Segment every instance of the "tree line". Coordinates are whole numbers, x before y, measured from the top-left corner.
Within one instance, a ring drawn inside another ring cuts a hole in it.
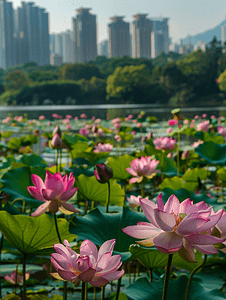
[[[222,101],[219,97],[224,93],[224,84],[226,89],[226,55],[220,45],[215,36],[204,54],[200,49],[186,55],[181,55],[171,52],[167,55],[163,53],[154,60],[143,58],[133,58],[129,57],[115,58],[107,58],[104,56],[97,56],[95,60],[88,63],[69,63],[59,66],[39,66],[35,63],[27,63],[22,65],[9,67],[4,70],[0,69],[0,100],[1,105],[24,105],[63,104],[124,103],[160,103],[174,105],[192,105],[203,100],[206,104],[206,99],[211,99],[212,96]],[[219,76],[220,83],[216,80]]]

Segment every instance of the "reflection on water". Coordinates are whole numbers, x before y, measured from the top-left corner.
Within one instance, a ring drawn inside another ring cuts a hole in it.
[[[40,106],[0,106],[0,119],[6,118],[9,114],[13,115],[11,116],[22,115],[27,112],[29,119],[37,119],[40,115],[44,115],[48,119],[52,119],[52,114],[57,113],[64,116],[67,114],[72,114],[73,117],[78,116],[82,113],[86,113],[89,119],[94,115],[99,118],[105,119],[107,113],[110,113],[110,118],[113,118],[117,116],[121,117],[125,117],[129,114],[139,114],[141,110],[145,111],[149,116],[156,116],[160,120],[166,120],[172,117],[171,113],[170,113],[173,107],[168,107],[162,104],[108,104],[100,105],[64,105],[52,106],[48,105]],[[192,118],[196,114],[200,114],[206,113],[209,115],[215,114],[217,116],[226,114],[226,107],[223,106],[219,107],[191,107],[181,108],[181,111],[184,117]]]

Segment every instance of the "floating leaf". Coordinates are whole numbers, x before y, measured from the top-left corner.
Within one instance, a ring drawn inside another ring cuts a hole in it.
[[[54,219],[46,214],[36,217],[32,217],[21,215],[11,215],[5,211],[0,211],[0,229],[5,237],[11,244],[11,245],[22,253],[40,254],[40,251],[43,249],[52,247],[55,243],[59,243],[58,237],[55,228]],[[60,235],[62,240],[66,239],[70,242],[74,240],[75,236],[69,232],[69,223],[64,219],[58,219],[58,226]]]
[[[210,171],[206,170],[208,169],[200,168],[195,168],[193,169],[188,169],[182,177],[185,181],[193,182],[196,181],[198,182],[198,177],[201,180],[205,180],[210,175]]]
[[[164,283],[163,279],[150,283],[146,277],[143,277],[138,279],[135,283],[131,284],[128,288],[123,291],[130,299],[135,300],[158,300],[162,299],[162,294]],[[209,291],[202,287],[198,282],[192,281],[191,286],[189,291],[189,295],[188,300],[220,300],[225,299],[224,294],[219,290],[215,289]],[[186,287],[188,282],[188,278],[186,275],[182,275],[175,279],[169,279],[169,286],[167,296],[167,300],[184,300],[185,298]]]
[[[107,161],[107,165],[112,169],[113,173],[113,178],[115,179],[126,180],[131,177],[131,173],[130,175],[126,170],[126,168],[130,167],[130,162],[134,160],[136,158],[132,156],[126,154],[118,157],[114,156],[109,157]]]
[[[76,178],[75,186],[79,187],[78,188],[78,199],[84,199],[101,203],[103,205],[107,204],[106,203],[107,195],[107,191],[108,187],[107,184],[102,184],[98,182],[95,176],[88,177],[83,174]],[[110,204],[112,204],[122,206],[124,203],[125,193],[121,186],[113,179],[112,179],[108,182],[110,182]]]
[[[121,229],[131,225],[135,225],[141,221],[147,221],[147,219],[143,213],[135,212],[126,207],[123,207],[123,211],[119,213],[109,214],[105,213],[101,213],[98,208],[91,211],[83,217],[73,217],[72,221],[70,224],[70,231],[78,236],[82,240],[89,239],[98,246],[102,245],[106,241],[112,239],[116,239],[116,243],[114,249],[115,254],[119,254],[122,255],[122,260],[124,261],[129,258],[131,254],[129,250],[130,245],[135,243],[135,238],[131,237],[123,232]]]
[[[176,176],[172,178],[165,178],[161,184],[159,185],[159,189],[161,190],[165,188],[170,188],[175,191],[181,188],[187,189],[187,190],[191,191],[195,191],[195,190],[198,186],[198,182],[193,182],[195,183],[189,182],[187,182],[182,178]]]
[[[220,165],[225,165],[226,163],[226,144],[222,144],[222,145],[209,141],[211,142],[205,142],[197,147],[195,148],[195,152],[198,153],[199,157],[207,161],[207,163],[211,164]]]

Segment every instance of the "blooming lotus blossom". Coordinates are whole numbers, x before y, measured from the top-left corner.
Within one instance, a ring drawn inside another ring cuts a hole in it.
[[[39,120],[44,120],[45,118],[45,116],[44,115],[40,115],[39,118]]]
[[[4,276],[4,279],[11,283],[12,284],[17,284],[22,286],[23,284],[23,275],[21,271],[17,271],[17,272],[14,270],[11,275],[12,276]],[[30,274],[28,273],[25,274],[25,279],[28,280],[30,276]]]
[[[183,124],[187,125],[191,122],[187,119],[185,119],[183,122]]]
[[[66,115],[65,118],[68,119],[72,119],[73,118],[72,115]]]
[[[210,127],[210,123],[209,120],[207,120],[202,122],[201,122],[197,125],[196,130],[198,131],[202,131],[207,132],[208,131]]]
[[[31,186],[27,188],[30,194],[36,199],[45,203],[40,205],[36,210],[31,216],[38,216],[48,211],[52,213],[57,213],[58,209],[63,213],[67,214],[71,212],[78,212],[71,203],[65,203],[70,199],[71,199],[76,192],[78,188],[73,188],[74,183],[75,179],[72,172],[70,174],[68,179],[67,175],[62,177],[61,173],[56,173],[52,175],[49,171],[46,171],[45,183],[41,178],[33,173],[31,176],[32,181],[35,186]]]
[[[92,151],[96,153],[103,152],[110,152],[112,149],[113,147],[114,146],[109,143],[103,144],[99,143],[93,147],[95,147],[96,148]]]
[[[169,126],[177,125],[178,124],[178,120],[177,119],[173,119],[168,121]]]
[[[118,143],[119,142],[122,140],[122,139],[120,135],[115,135],[114,137]]]
[[[127,201],[130,203],[130,207],[138,207],[140,206],[140,202],[139,200],[143,198],[140,196],[137,196],[137,197],[133,195],[130,195],[130,197],[127,197]],[[148,200],[148,197],[147,197],[145,198],[143,199],[146,199]]]
[[[193,143],[192,146],[194,148],[198,147],[200,144],[203,144],[203,141],[201,140],[198,141]]]
[[[176,142],[176,140],[171,138],[172,137],[159,137],[161,138],[157,138],[153,140],[154,146],[155,144],[155,149],[160,150],[170,150],[174,149]]]
[[[195,120],[196,118],[196,120],[200,118],[199,115],[195,115],[194,118]]]
[[[96,124],[101,122],[101,119],[99,118],[95,120],[94,123]]]
[[[68,119],[63,119],[63,123],[66,124],[70,123],[70,120]]]
[[[71,124],[67,124],[66,127],[66,129],[70,130],[71,128]]]
[[[152,201],[144,199],[140,199],[141,207],[149,222],[140,222],[134,226],[129,226],[123,229],[123,232],[135,238],[143,239],[137,243],[148,248],[154,245],[161,253],[172,254],[178,252],[182,259],[191,262],[195,262],[195,255],[193,247],[203,254],[214,254],[219,252],[213,245],[218,243],[222,243],[225,240],[206,233],[218,223],[221,218],[223,213],[222,209],[211,215],[211,209],[213,208],[207,206],[204,201],[194,204],[189,198],[180,203],[178,199],[175,195],[171,195],[165,205],[164,204],[162,198],[162,193],[157,198],[157,205]]]
[[[121,259],[121,255],[116,255],[112,256],[113,249],[116,241],[115,239],[109,240],[102,244],[98,252],[96,245],[92,242],[86,239],[87,240],[83,241],[80,247],[80,254],[78,254],[70,248],[70,246],[67,240],[64,240],[64,245],[60,244],[55,244],[54,248],[57,253],[51,254],[51,261],[54,268],[56,269],[57,273],[51,273],[52,276],[58,279],[70,281],[77,284],[81,281],[84,282],[88,282],[92,285],[96,287],[102,287],[106,285],[109,281],[113,281],[118,279],[123,276],[125,270],[117,271],[122,264]]]
[[[87,119],[87,115],[84,113],[83,112],[80,116],[81,119]]]
[[[77,115],[74,119],[76,122],[78,120],[78,116]]]
[[[166,133],[169,134],[171,133],[173,129],[170,127],[168,129],[167,127]]]
[[[90,133],[89,129],[85,128],[81,128],[79,131],[79,134],[84,136],[87,137],[88,137],[88,136]]]
[[[121,122],[121,118],[118,117],[118,118],[113,119],[111,122],[112,124],[119,123]]]
[[[160,170],[156,170],[157,165],[158,167],[159,161],[154,159],[152,161],[150,156],[146,157],[143,157],[143,155],[140,159],[138,158],[134,159],[130,164],[131,167],[130,168],[126,168],[126,171],[130,173],[131,175],[136,176],[129,180],[129,183],[133,183],[137,182],[140,183],[146,176],[149,180],[150,179],[156,175]]]
[[[220,125],[217,129],[219,134],[220,134],[224,137],[226,137],[226,132],[225,127],[221,126]]]
[[[92,116],[92,121],[93,121],[97,118],[95,116]]]
[[[202,118],[206,118],[207,116],[207,114],[205,112],[202,116]]]

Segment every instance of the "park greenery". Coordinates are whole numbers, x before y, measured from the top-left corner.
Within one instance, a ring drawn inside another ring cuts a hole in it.
[[[222,104],[224,97],[224,90],[226,90],[226,77],[225,73],[226,65],[226,54],[222,52],[222,47],[214,36],[205,53],[199,50],[183,55],[170,52],[169,54],[161,53],[156,59],[136,58],[127,57],[117,58],[107,58],[104,56],[97,56],[95,60],[88,63],[68,63],[58,66],[39,66],[35,63],[28,63],[21,65],[8,67],[4,70],[0,69],[0,101],[1,105],[23,105],[62,104],[90,104],[97,103],[101,104],[112,103],[151,103],[186,106],[196,103],[205,104],[217,103]],[[217,80],[219,76],[219,86]]]

